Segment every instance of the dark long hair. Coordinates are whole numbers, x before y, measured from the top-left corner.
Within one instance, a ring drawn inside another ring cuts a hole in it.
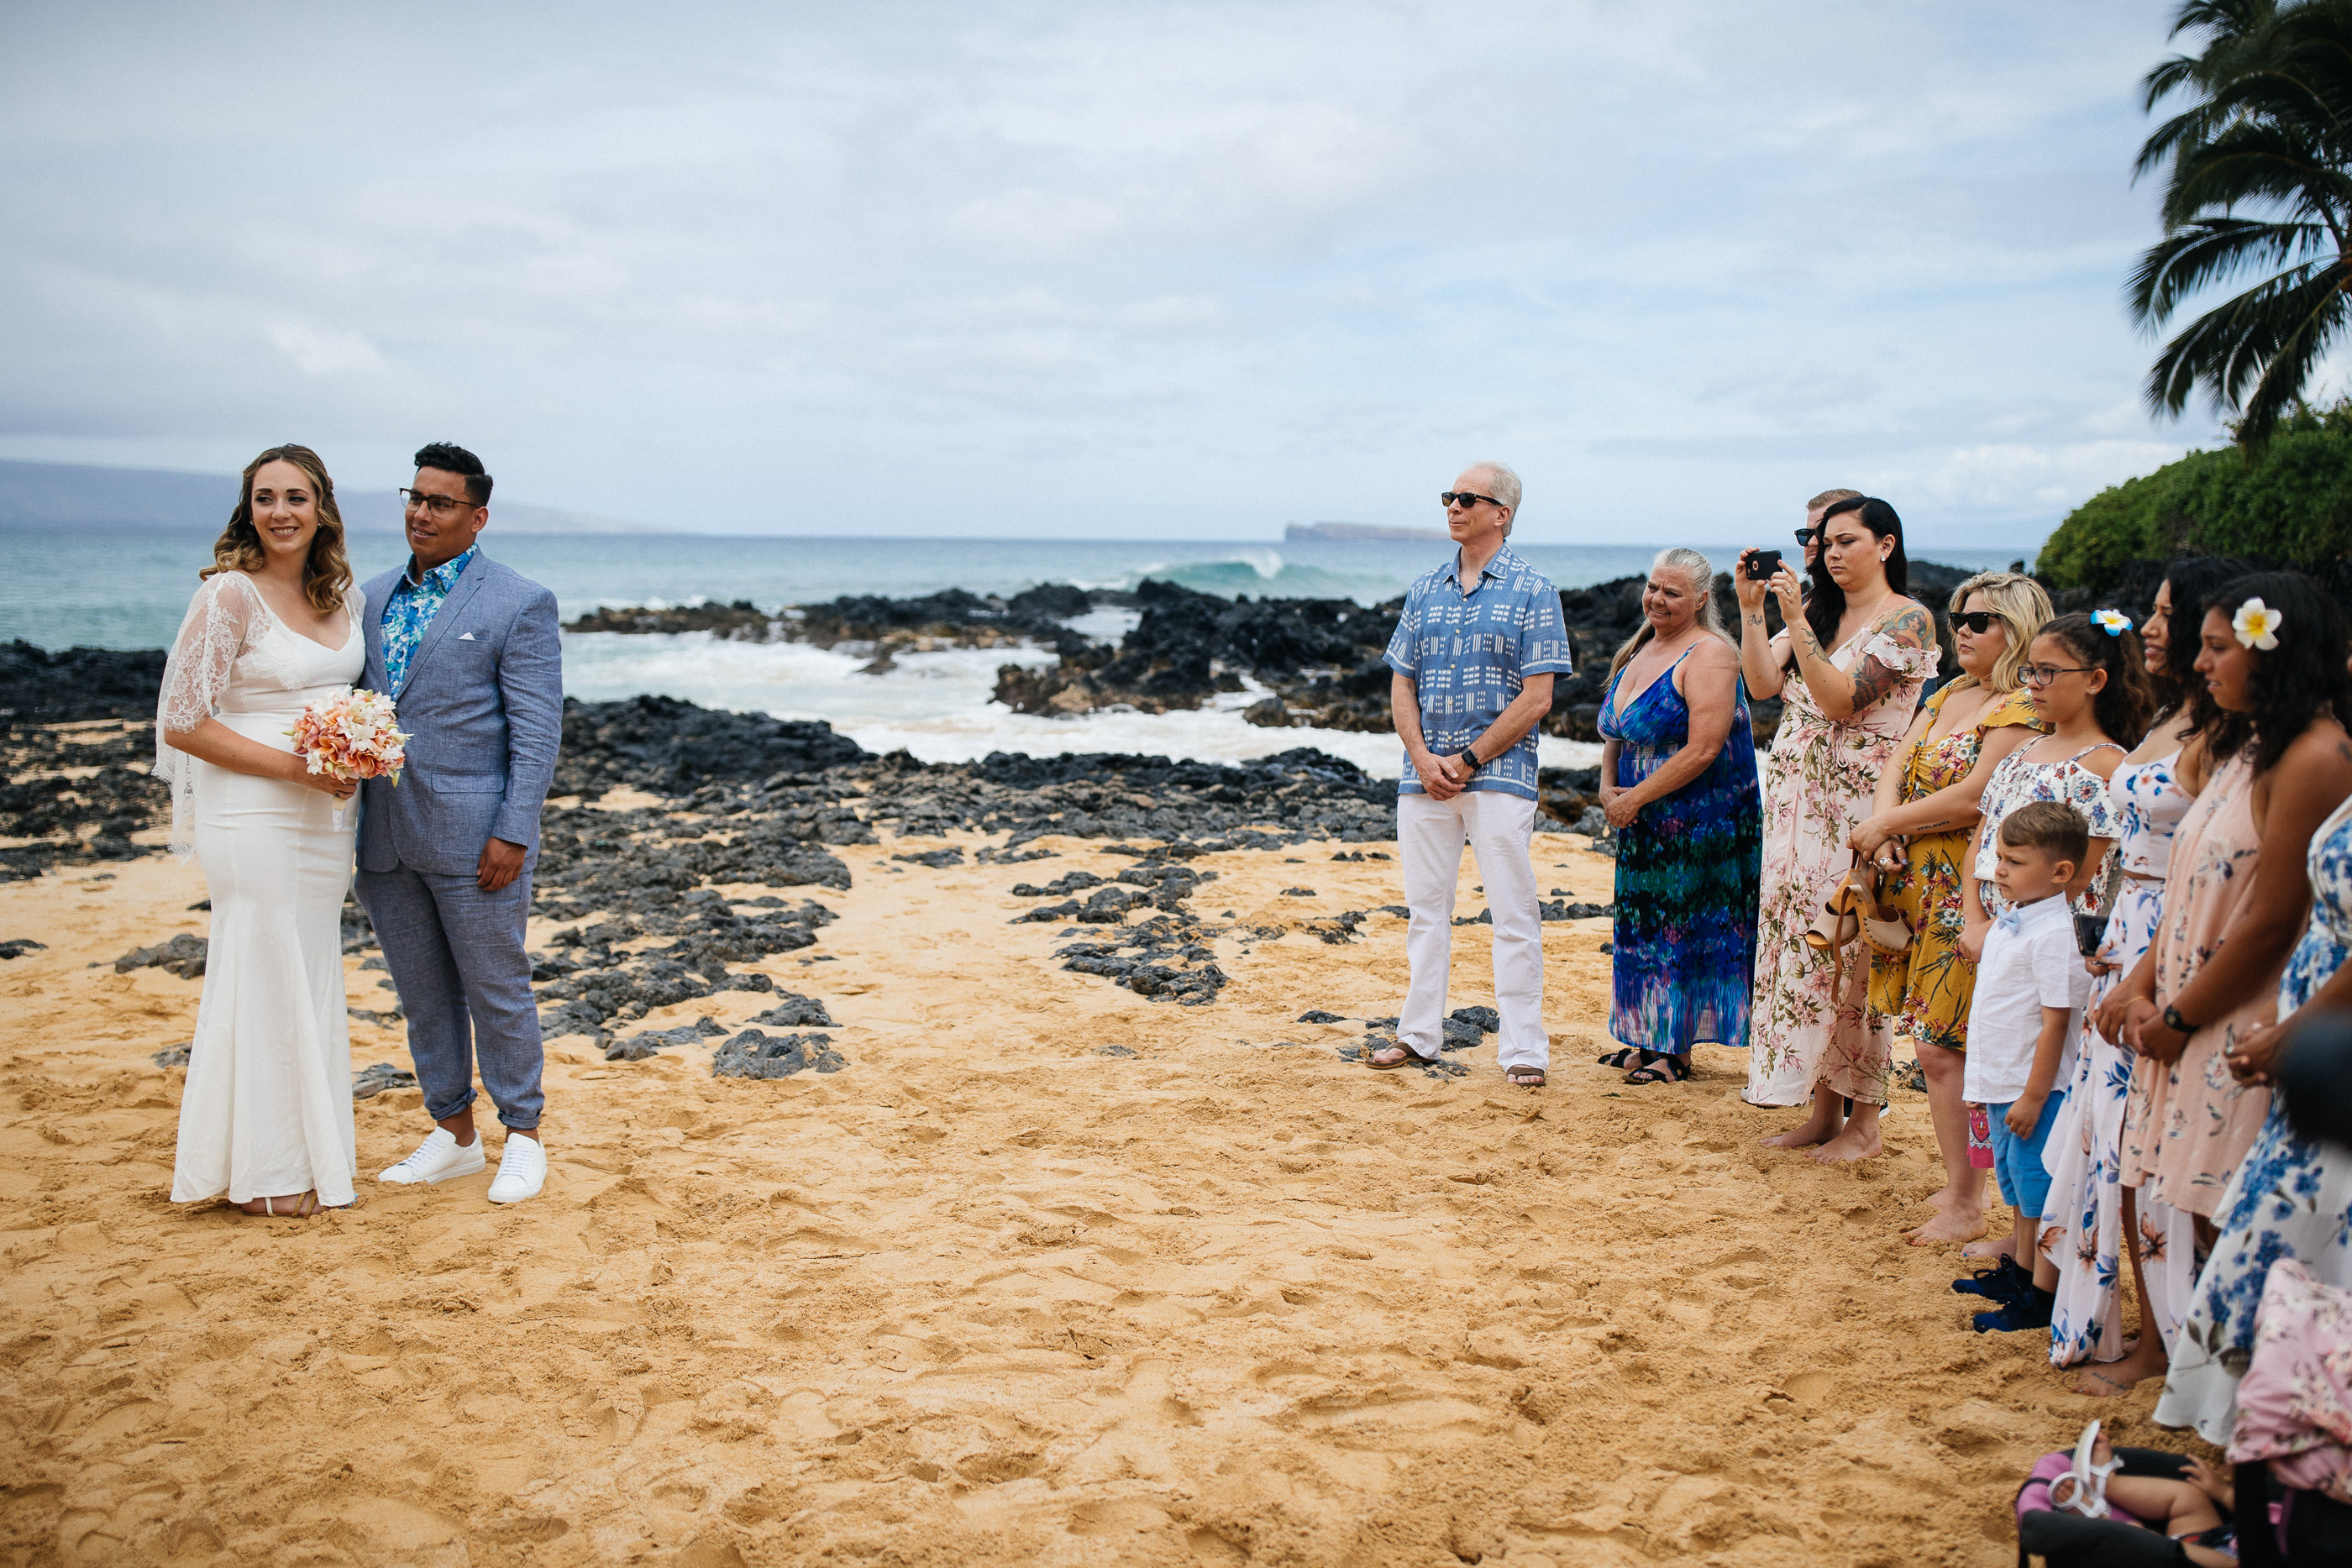
[[[2172,605],[2165,668],[2159,690],[2162,706],[2157,723],[2188,707],[2199,731],[2210,734],[2221,716],[2194,665],[2201,649],[2201,626],[2205,612],[2220,588],[2252,570],[2243,562],[2230,557],[2183,557],[2168,563],[2163,581],[2169,584]]]
[[[2104,671],[2107,678],[2092,701],[2095,718],[2107,737],[2128,749],[2137,746],[2145,735],[2155,707],[2153,690],[2145,668],[2139,636],[2129,628],[2111,634],[2087,613],[2075,612],[2055,618],[2040,628],[2035,637],[2053,639],[2068,649],[2082,665]]]
[[[1845,593],[1827,570],[1827,533],[1831,519],[1849,512],[1877,538],[1894,538],[1894,548],[1885,565],[1886,580],[1895,594],[1907,594],[1907,563],[1899,516],[1888,503],[1875,497],[1859,497],[1835,502],[1825,510],[1818,533],[1820,543],[1811,574],[1811,591],[1803,612],[1825,654],[1834,652],[1835,633],[1846,610]]]
[[[2254,666],[2249,687],[2252,706],[2243,713],[2217,709],[2217,723],[2209,733],[2211,756],[2217,763],[2250,751],[2256,774],[2270,770],[2318,716],[2333,716],[2340,722],[2352,711],[2352,689],[2347,689],[2347,633],[2343,617],[2332,600],[2308,578],[2293,570],[2251,573],[2221,584],[2209,596],[2200,619],[2200,640],[2204,616],[2218,612],[2229,621],[2247,599],[2260,597],[2267,608],[2283,612],[2275,650],[2253,650]]]
[[[252,492],[255,476],[260,467],[276,460],[289,463],[306,475],[315,490],[318,524],[304,564],[303,591],[314,612],[322,616],[341,606],[352,581],[344,541],[344,527],[335,497],[333,483],[318,454],[306,446],[291,444],[267,449],[244,467],[240,497],[225,529],[214,545],[215,565],[199,571],[200,579],[234,569],[252,573],[262,570],[268,558],[253,519]]]

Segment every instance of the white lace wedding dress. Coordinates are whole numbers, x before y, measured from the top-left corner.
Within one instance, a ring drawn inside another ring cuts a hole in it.
[[[289,731],[308,704],[346,690],[364,669],[363,599],[354,586],[347,600],[347,634],[334,650],[283,624],[244,573],[224,570],[199,587],[170,654],[158,708],[157,773],[173,784],[173,849],[200,857],[211,895],[211,930],[203,993],[180,1114],[173,1200],[249,1199],[313,1191],[329,1207],[352,1202],[356,1159],[340,912],[351,877],[357,808],[336,828],[331,797],[299,784],[230,771],[173,749],[163,737],[213,716],[240,736],[290,753]]]

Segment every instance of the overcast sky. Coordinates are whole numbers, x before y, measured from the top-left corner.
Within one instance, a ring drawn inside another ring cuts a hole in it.
[[[444,435],[477,448],[514,499],[709,531],[1269,538],[1294,518],[1434,524],[1435,497],[1467,458],[1504,456],[1526,476],[1525,538],[1721,542],[1779,528],[1814,490],[1848,484],[1888,497],[1922,543],[2030,545],[2082,497],[2215,437],[2210,419],[2151,423],[2137,392],[2152,348],[2126,322],[2120,283],[2155,232],[2153,185],[2131,186],[2142,75],[2166,52],[2172,3],[1705,3],[1023,5],[916,5],[10,6],[0,12],[0,456],[229,470],[281,439],[317,445],[345,486],[401,483],[414,445]]]

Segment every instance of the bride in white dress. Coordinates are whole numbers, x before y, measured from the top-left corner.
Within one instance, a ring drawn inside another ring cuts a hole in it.
[[[332,819],[352,786],[309,773],[287,735],[308,704],[347,689],[364,669],[363,601],[350,575],[331,481],[315,453],[293,444],[266,451],[244,470],[244,494],[191,605],[169,657],[159,706],[157,772],[173,785],[173,850],[201,857],[213,909],[206,971],[181,1111],[172,1199],[184,1203],[225,1197],[250,1214],[306,1216],[352,1203],[356,1159],[340,912],[351,877],[356,811]]]

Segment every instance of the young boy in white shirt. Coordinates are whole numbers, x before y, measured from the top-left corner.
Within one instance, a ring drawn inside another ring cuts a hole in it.
[[[1969,1011],[1963,1100],[1984,1106],[1990,1124],[1995,1167],[2003,1198],[2014,1210],[2011,1258],[2006,1267],[2021,1275],[2008,1304],[1973,1318],[1978,1333],[2048,1328],[2055,1296],[2028,1278],[2051,1178],[2042,1160],[2043,1145],[2073,1073],[2073,1040],[2092,982],[2079,949],[2065,890],[2088,854],[2089,837],[2085,820],[2065,804],[2044,801],[2021,806],[2002,819],[1998,835],[1995,883],[2013,905],[1987,936]]]

